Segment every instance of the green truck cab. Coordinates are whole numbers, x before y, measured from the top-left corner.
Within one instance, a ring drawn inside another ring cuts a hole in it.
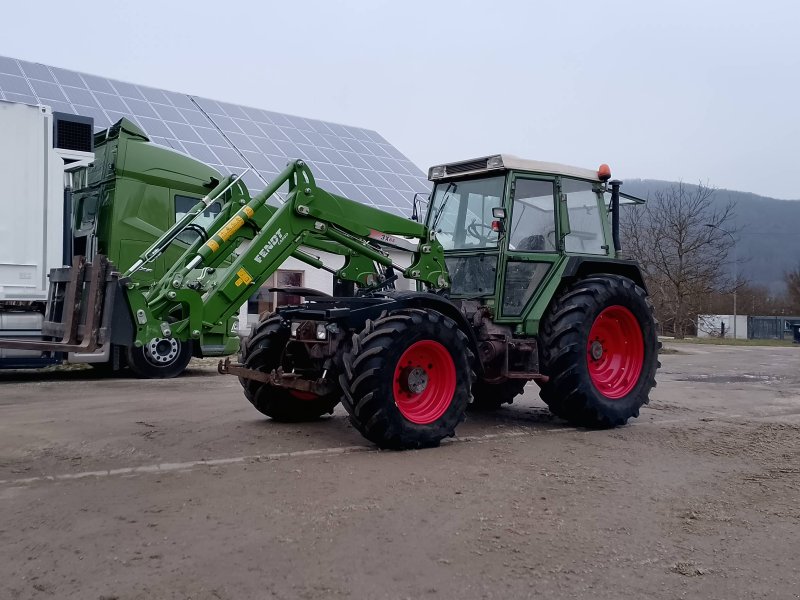
[[[145,133],[129,120],[123,119],[111,127],[95,135],[95,162],[73,174],[73,218],[72,254],[90,258],[97,254],[105,255],[121,271],[128,269],[144,251],[214,187],[223,178],[216,170],[188,156],[151,143]],[[183,370],[192,356],[220,356],[234,353],[238,348],[238,337],[234,331],[235,317],[207,331],[200,340],[185,341],[155,337],[141,348],[116,346],[111,349],[110,366],[116,370],[127,364],[138,375],[146,377],[169,377]],[[145,289],[161,278],[171,264],[178,259],[198,233],[187,230],[156,260],[134,275],[131,280]],[[222,203],[216,202],[208,207],[198,222],[211,222],[222,211]]]

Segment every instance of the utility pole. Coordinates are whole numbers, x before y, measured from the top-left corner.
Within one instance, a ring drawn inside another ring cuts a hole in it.
[[[724,229],[712,224],[708,223],[704,225],[710,228],[716,229],[724,233],[730,237],[732,241],[734,273],[733,300],[733,314],[734,318],[733,327],[733,343],[736,344],[737,334],[737,300],[738,278],[738,266],[736,258],[736,240],[730,231]]]

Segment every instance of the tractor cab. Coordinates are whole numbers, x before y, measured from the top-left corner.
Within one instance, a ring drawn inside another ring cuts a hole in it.
[[[482,298],[485,305],[492,307],[495,321],[519,322],[552,281],[560,281],[565,263],[573,256],[579,261],[615,260],[619,246],[613,243],[613,222],[608,217],[615,188],[619,198],[619,182],[610,182],[610,170],[605,164],[597,171],[551,163],[520,159],[510,155],[497,155],[478,159],[435,166],[429,170],[429,179],[435,183],[426,222],[444,248],[446,262],[451,278],[451,298]]]

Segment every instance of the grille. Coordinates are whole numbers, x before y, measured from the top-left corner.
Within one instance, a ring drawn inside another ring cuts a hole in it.
[[[485,170],[487,167],[487,158],[481,159],[446,165],[446,171],[448,175],[461,173],[478,170]]]
[[[75,115],[54,112],[54,147],[72,151],[93,152],[93,119]]]

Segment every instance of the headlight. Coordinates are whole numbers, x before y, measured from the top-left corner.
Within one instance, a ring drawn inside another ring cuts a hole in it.
[[[488,157],[486,165],[487,169],[503,168],[504,166],[503,160],[501,154],[496,156]]]
[[[316,326],[316,336],[317,340],[325,340],[327,337],[327,331],[325,323],[318,323]]]
[[[441,178],[445,176],[446,172],[444,164],[439,166],[431,167],[429,171],[429,175],[428,179],[433,180]]]
[[[301,323],[299,322],[292,322],[291,325],[291,337],[297,337],[297,332],[299,328]]]

